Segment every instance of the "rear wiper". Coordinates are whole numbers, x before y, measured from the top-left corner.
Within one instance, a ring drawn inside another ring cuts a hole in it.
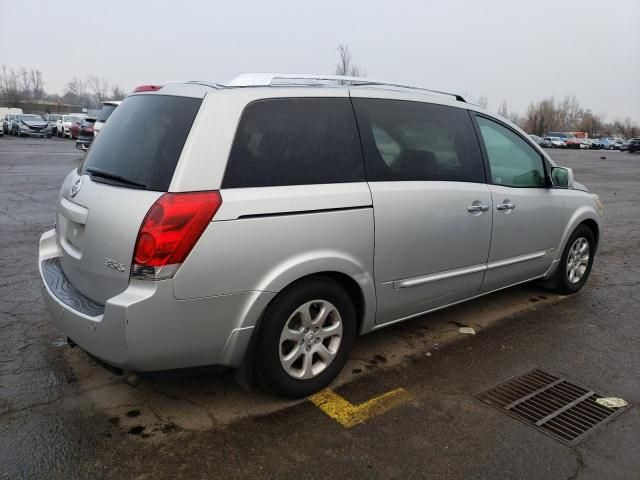
[[[105,170],[98,168],[93,167],[89,167],[85,170],[93,176],[100,177],[117,181],[121,183],[142,188],[146,188],[146,184],[139,183],[129,179],[123,177],[115,173]]]

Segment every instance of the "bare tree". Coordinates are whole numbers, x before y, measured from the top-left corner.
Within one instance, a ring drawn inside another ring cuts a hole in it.
[[[523,122],[523,119],[518,113],[514,112],[509,112],[508,116],[505,118],[507,118],[512,122],[517,125],[521,127]]]
[[[482,107],[483,108],[487,108],[488,104],[488,99],[486,96],[482,95],[478,98],[478,105]]]
[[[93,96],[93,99],[96,105],[98,105],[107,98],[109,93],[110,87],[110,83],[106,78],[97,76],[98,75],[93,75],[88,77],[87,82]]]
[[[581,115],[580,105],[575,96],[565,96],[563,100],[557,105],[557,125],[553,128],[563,131],[568,131],[575,127],[577,124]]]
[[[604,123],[604,114],[598,114],[594,113],[589,109],[585,109],[587,110],[583,110],[580,120],[576,126],[578,131],[586,132],[591,138],[598,135],[602,132]]]
[[[0,96],[6,104],[13,105],[19,102],[21,98],[18,74],[15,70],[4,65],[0,69]]]
[[[43,75],[41,71],[32,68],[28,69],[24,67],[17,69],[9,68],[4,64],[0,70],[0,95],[6,102],[13,103],[17,103],[23,100],[37,100],[41,99],[45,96]]]
[[[357,77],[366,75],[366,72],[362,71],[358,66],[353,63],[352,56],[350,49],[347,44],[339,44],[337,49],[339,53],[339,59],[336,65],[335,74],[342,76],[350,76]]]
[[[19,72],[18,70],[19,85],[21,96],[26,99],[31,97],[30,81],[29,77],[29,73],[26,68],[20,67]]]
[[[548,131],[554,130],[558,124],[557,111],[554,98],[550,98],[544,99],[536,103],[532,101],[529,105],[522,121],[522,126],[527,132],[542,136]]]
[[[111,91],[110,95],[112,100],[122,100],[126,96],[126,92],[119,86],[118,85],[114,85],[111,90]]]
[[[503,100],[503,101],[500,106],[497,113],[503,117],[507,119],[509,114],[506,101]]]
[[[77,98],[85,97],[87,94],[87,81],[78,78],[73,76],[72,80],[67,83],[65,87],[65,93],[72,95]]]
[[[31,68],[29,71],[29,77],[31,93],[34,99],[41,100],[45,96],[43,75],[41,71]]]

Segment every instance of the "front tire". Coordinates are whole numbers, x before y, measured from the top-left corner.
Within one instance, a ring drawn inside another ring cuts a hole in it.
[[[350,297],[341,285],[329,278],[317,276],[296,282],[281,292],[266,309],[257,335],[255,365],[257,376],[263,387],[279,395],[290,398],[302,398],[326,388],[342,369],[347,360],[355,339],[357,326],[356,310]]]
[[[558,293],[563,294],[572,294],[577,292],[583,288],[590,274],[596,250],[596,246],[595,237],[593,231],[585,225],[579,225],[575,230],[569,239],[566,245],[561,258],[560,263],[550,282],[547,286]]]

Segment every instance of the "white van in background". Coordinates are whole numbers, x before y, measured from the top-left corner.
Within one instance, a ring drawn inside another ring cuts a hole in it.
[[[5,133],[10,134],[10,119],[7,117],[10,115],[20,115],[24,113],[21,108],[0,107],[0,135],[3,135]]]
[[[94,133],[94,137],[98,135],[102,127],[112,113],[121,102],[122,101],[102,101],[102,108],[96,119],[93,129]]]

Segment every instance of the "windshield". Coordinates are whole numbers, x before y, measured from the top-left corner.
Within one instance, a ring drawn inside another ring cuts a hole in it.
[[[48,115],[48,120],[51,121],[57,121],[60,117],[60,115]]]
[[[43,121],[43,119],[41,116],[37,115],[22,115],[21,118],[24,121]]]
[[[97,118],[98,121],[105,122],[116,108],[116,106],[112,105],[104,105],[101,110]]]
[[[75,123],[79,123],[82,119],[83,118],[77,117],[66,117],[65,122]]]
[[[156,191],[167,191],[180,155],[202,100],[197,98],[156,95],[138,95],[127,98],[113,113],[113,118],[102,129],[100,134],[94,141],[82,165],[81,174],[96,172],[92,177],[94,181],[104,181],[110,179],[120,183]]]

